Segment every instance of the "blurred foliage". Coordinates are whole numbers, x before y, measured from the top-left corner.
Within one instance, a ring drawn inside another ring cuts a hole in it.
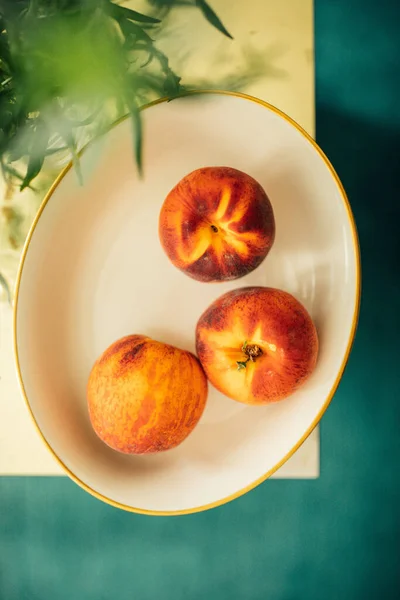
[[[21,189],[28,187],[41,170],[46,157],[55,153],[69,151],[79,172],[79,150],[82,144],[104,130],[122,114],[129,113],[132,119],[135,155],[138,169],[142,169],[142,135],[140,106],[151,98],[165,96],[172,99],[184,91],[180,78],[170,67],[168,58],[157,46],[154,41],[163,16],[173,7],[187,6],[200,10],[206,19],[224,35],[231,37],[218,17],[205,0],[148,0],[149,11],[158,17],[137,12],[110,0],[0,0],[0,165],[6,180],[19,179]],[[15,164],[26,166],[21,174]]]
[[[0,271],[0,291],[4,290],[5,295],[7,302],[11,305],[12,300],[11,297],[11,293],[10,288],[7,281]]]

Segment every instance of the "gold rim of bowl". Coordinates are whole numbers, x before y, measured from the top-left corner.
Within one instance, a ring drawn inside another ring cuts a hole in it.
[[[198,90],[185,93],[178,97],[207,94],[212,94],[238,97],[261,105],[278,115],[298,130],[320,156],[329,170],[338,187],[348,218],[352,231],[353,244],[356,261],[356,298],[351,328],[344,357],[334,383],[319,413],[301,437],[286,455],[271,469],[248,485],[232,494],[211,503],[187,509],[166,511],[147,510],[133,507],[114,501],[93,489],[74,474],[64,463],[51,446],[40,429],[32,410],[25,390],[19,360],[17,338],[17,316],[20,285],[25,261],[32,237],[44,209],[58,186],[72,166],[72,161],[63,169],[50,188],[41,204],[28,234],[22,253],[16,281],[13,318],[14,353],[18,379],[22,394],[33,422],[42,440],[58,463],[72,480],[89,493],[98,499],[117,508],[134,513],[159,516],[171,516],[197,513],[220,506],[242,496],[262,483],[277,471],[293,455],[309,436],[318,424],[329,405],[335,393],[341,379],[350,354],[357,326],[359,312],[361,292],[361,273],[360,250],[355,220],[347,196],[339,178],[330,162],[314,140],[300,125],[279,109],[260,99],[243,93],[220,90]],[[141,110],[145,110],[158,104],[169,101],[169,98],[161,98],[143,106]],[[123,117],[110,127],[113,128],[128,117]]]

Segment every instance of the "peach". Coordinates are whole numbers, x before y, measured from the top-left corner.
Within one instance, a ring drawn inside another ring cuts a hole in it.
[[[187,175],[173,188],[164,201],[159,218],[159,235],[162,246],[170,260],[176,267],[194,279],[205,282],[214,282],[231,280],[244,276],[259,266],[267,255],[273,243],[275,234],[275,222],[271,204],[261,185],[250,176],[238,170],[228,167],[205,167],[197,170]]]
[[[290,395],[306,381],[315,367],[318,353],[318,340],[316,330],[312,320],[304,307],[290,294],[281,290],[263,287],[249,287],[230,291],[219,298],[203,313],[198,322],[196,332],[196,341],[197,353],[207,376],[212,384],[226,396],[243,403],[258,405],[279,401]]]
[[[112,448],[122,453],[133,454],[155,453],[176,447],[191,433],[202,415],[207,400],[207,380],[197,358],[189,352],[154,340],[142,335],[131,335],[114,342],[97,360],[90,374],[87,389],[87,396],[90,419],[93,427],[100,439]]]

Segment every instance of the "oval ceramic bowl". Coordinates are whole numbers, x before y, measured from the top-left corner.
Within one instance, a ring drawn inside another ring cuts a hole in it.
[[[25,400],[44,442],[74,481],[99,498],[123,509],[153,514],[183,514],[217,506],[250,490],[268,477],[293,454],[317,424],[333,396],[348,357],[357,322],[360,288],[358,241],[352,214],[341,184],[329,162],[309,136],[287,116],[263,102],[240,94],[202,92],[169,102],[156,102],[144,110],[144,178],[139,180],[132,155],[131,124],[124,120],[86,150],[81,161],[85,185],[81,187],[72,168],[65,169],[44,201],[29,236],[21,262],[15,302],[15,347],[17,368]],[[88,375],[95,359],[114,340],[129,333],[142,333],[193,351],[195,325],[201,313],[213,300],[227,290],[248,285],[267,285],[290,291],[307,307],[317,326],[321,350],[316,370],[304,387],[285,401],[265,407],[248,407],[228,399],[210,387],[208,405],[197,428],[182,445],[172,451],[150,456],[125,456],[110,449],[96,437],[89,422],[85,393]],[[223,284],[202,284],[182,274],[169,263],[158,240],[158,212],[167,193],[187,172],[206,165],[224,165],[243,170],[261,183],[272,201],[276,218],[276,243],[266,260],[249,276]]]

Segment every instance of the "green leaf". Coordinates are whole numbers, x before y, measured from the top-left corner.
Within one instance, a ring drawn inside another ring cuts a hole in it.
[[[62,145],[64,146],[59,146],[51,148],[48,148],[46,152],[46,156],[50,156],[58,153],[59,152],[68,150],[68,146],[66,146]]]
[[[165,93],[168,97],[175,97],[179,94],[181,90],[180,85],[181,78],[176,75],[171,69],[164,82],[163,88]]]
[[[152,24],[156,24],[161,22],[159,19],[149,16],[143,14],[134,10],[114,4],[111,4],[111,14],[118,20],[123,18],[139,22]]]
[[[137,107],[133,105],[130,105],[129,112],[130,112],[133,132],[134,148],[134,153],[137,167],[140,177],[142,177],[143,173],[142,155],[143,139],[143,131],[141,114]]]
[[[3,177],[8,180],[8,179],[13,177],[23,182],[24,178],[15,168],[8,164],[6,164],[2,162],[1,165],[2,171],[3,173]],[[30,183],[27,187],[33,191],[33,192],[38,193],[38,189],[36,188],[31,184]]]
[[[247,369],[246,368],[246,363],[249,361],[238,361],[236,362],[237,366],[237,370]]]
[[[148,57],[140,66],[140,68],[144,68],[148,66],[152,61],[154,58],[154,57],[153,53],[149,51],[148,53]]]
[[[141,27],[132,22],[128,20],[122,20],[118,22],[124,36],[127,38],[133,37],[135,41],[142,41],[148,44],[152,44],[153,40]]]
[[[161,51],[154,47],[150,50],[154,56],[158,61],[165,78],[163,85],[163,93],[172,99],[177,96],[181,92],[181,88],[180,84],[181,78],[175,74],[169,65],[169,61],[166,55]]]
[[[3,276],[0,271],[0,286],[5,292],[8,303],[11,305],[11,292],[8,284],[4,276]]]
[[[35,131],[30,152],[30,157],[28,163],[27,171],[24,179],[20,187],[21,191],[27,187],[28,187],[32,180],[37,176],[41,169],[45,158],[50,133],[47,126],[42,121],[38,120]]]
[[[195,0],[196,5],[202,12],[207,21],[223,34],[231,39],[233,39],[232,35],[229,33],[219,18],[214,11],[205,0]]]
[[[72,131],[68,131],[70,132],[59,134],[65,141],[69,150],[70,150],[72,156],[72,160],[79,184],[83,186],[83,178],[81,169],[80,160],[76,145],[75,139]]]
[[[16,137],[11,139],[8,145],[7,152],[7,158],[8,162],[14,162],[24,157],[28,154],[28,149],[26,146],[26,140]],[[25,144],[23,143],[25,140]]]

